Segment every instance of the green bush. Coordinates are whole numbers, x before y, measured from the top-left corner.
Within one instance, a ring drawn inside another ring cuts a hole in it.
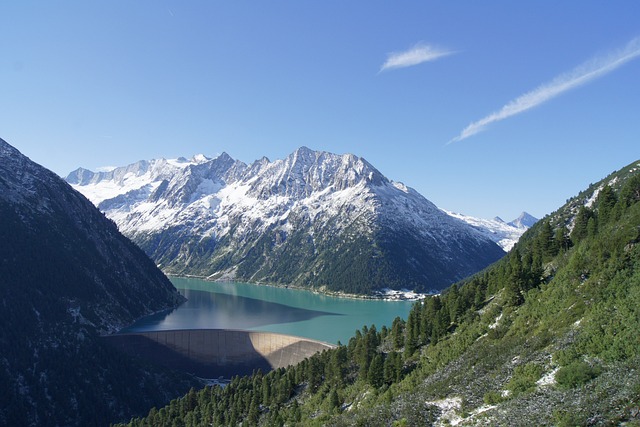
[[[563,411],[554,411],[553,416],[555,422],[558,427],[581,427],[587,424],[585,423],[584,417],[579,414],[571,412]]]
[[[506,387],[511,392],[514,397],[522,393],[526,393],[532,391],[536,388],[536,382],[541,376],[543,370],[541,366],[532,362],[521,366],[516,367],[513,376]]]
[[[491,391],[484,394],[483,399],[484,403],[488,405],[494,405],[500,403],[504,400],[500,392],[495,391]]]
[[[556,381],[559,387],[565,389],[578,387],[597,377],[600,373],[600,368],[592,366],[583,361],[574,361],[558,370],[555,376]]]

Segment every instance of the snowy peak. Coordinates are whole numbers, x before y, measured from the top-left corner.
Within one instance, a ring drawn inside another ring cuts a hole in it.
[[[198,164],[207,162],[211,159],[206,156],[203,154],[197,154],[192,157],[191,162],[195,164]],[[225,153],[222,153],[221,157],[222,156],[229,156]]]
[[[538,220],[524,212],[515,220],[507,223],[498,216],[491,219],[487,219],[477,218],[447,211],[444,211],[448,214],[453,217],[461,220],[470,225],[487,237],[499,245],[503,250],[508,251],[515,245],[524,232],[534,224]]]
[[[321,151],[314,151],[302,146],[284,159],[271,162],[266,158],[262,158],[250,166],[249,170],[251,186],[248,194],[264,200],[273,196],[281,196],[293,198],[309,197],[312,193],[325,190],[333,192],[355,187],[360,183],[378,185],[389,182],[379,171],[363,159],[351,154],[339,155]]]
[[[163,198],[170,202],[170,206],[176,206],[190,203],[202,197],[213,194],[228,183],[234,181],[238,173],[245,169],[245,165],[241,162],[237,162],[224,152],[223,154],[214,159],[209,159],[204,162],[196,164],[191,164],[174,174],[163,188],[158,187],[154,195],[155,199]]]
[[[526,212],[522,212],[519,217],[512,221],[507,224],[517,228],[523,229],[527,229],[533,226],[533,225],[539,220]]]
[[[212,160],[200,155],[187,162],[160,160],[120,168],[96,178],[86,171],[74,171],[68,178],[75,188],[89,197],[123,232],[136,241],[167,273],[197,275],[206,277],[282,283],[319,287],[363,293],[382,287],[406,287],[434,291],[454,282],[500,258],[504,253],[494,242],[480,231],[447,215],[413,189],[389,180],[363,158],[350,154],[337,154],[301,147],[285,158],[273,161],[264,157],[248,166],[224,153]]]
[[[122,201],[122,197],[128,194],[139,201],[140,197],[148,197],[162,185],[165,185],[177,176],[186,171],[190,174],[190,168],[213,163],[220,164],[226,164],[235,162],[228,154],[224,153],[214,159],[210,159],[203,155],[196,155],[190,161],[183,157],[175,159],[164,159],[142,160],[126,166],[116,168],[107,172],[94,172],[83,168],[79,168],[72,172],[66,177],[66,181],[77,190],[82,189],[81,192],[90,200],[97,205],[115,198]]]

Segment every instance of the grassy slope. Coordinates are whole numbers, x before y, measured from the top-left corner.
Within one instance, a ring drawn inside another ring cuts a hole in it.
[[[459,422],[465,425],[603,425],[623,423],[639,424],[640,392],[640,277],[640,176],[634,164],[602,181],[614,184],[619,201],[605,211],[603,200],[595,201],[592,223],[584,237],[573,236],[572,248],[554,230],[563,227],[603,183],[594,185],[525,234],[514,251],[498,263],[428,303],[417,304],[406,322],[400,322],[390,330],[357,332],[348,346],[316,356],[300,365],[268,375],[240,379],[225,389],[207,389],[196,396],[173,402],[173,410],[165,408],[151,418],[133,421],[132,425],[159,424],[180,421],[197,424],[215,420],[220,424],[269,425],[423,425]],[[269,390],[284,387],[281,395],[275,400]],[[387,368],[388,362],[400,359],[399,369]],[[226,402],[214,409],[212,402]],[[551,229],[553,238],[544,234]]]

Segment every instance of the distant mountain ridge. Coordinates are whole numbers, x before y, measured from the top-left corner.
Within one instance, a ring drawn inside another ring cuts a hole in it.
[[[284,159],[273,161],[263,157],[248,166],[224,153],[212,160],[202,156],[189,160],[163,160],[143,161],[105,173],[92,174],[82,169],[70,173],[66,180],[90,199],[169,274],[201,276],[212,279],[229,279],[276,283],[354,293],[367,293],[380,288],[407,288],[425,291],[438,290],[484,267],[503,256],[504,252],[483,233],[461,221],[446,214],[414,190],[400,183],[391,181],[364,159],[351,154],[339,155],[301,147]]]
[[[514,220],[509,222],[508,224],[514,227],[522,229],[522,228],[527,229],[532,227],[538,220],[538,219],[532,216],[526,212],[522,212],[520,216]]]
[[[0,425],[103,425],[129,417],[152,405],[161,404],[196,382],[155,370],[150,370],[117,354],[101,342],[100,335],[114,332],[145,315],[175,307],[184,300],[164,275],[138,247],[119,233],[116,226],[85,198],[52,172],[34,163],[0,138],[0,285],[2,292],[0,355]],[[140,389],[130,388],[131,383],[139,385]]]
[[[499,217],[488,219],[477,218],[444,210],[446,213],[467,223],[479,231],[498,244],[503,250],[508,251],[512,249],[524,232],[535,224],[538,220],[529,214],[524,212],[516,219],[507,223]]]

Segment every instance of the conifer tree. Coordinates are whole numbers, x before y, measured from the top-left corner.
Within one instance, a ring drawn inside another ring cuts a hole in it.
[[[575,217],[574,223],[574,227],[571,233],[570,237],[573,244],[577,243],[588,235],[588,225],[589,219],[593,218],[593,212],[588,208],[584,206],[581,206],[578,211]]]
[[[392,326],[391,332],[393,347],[396,350],[401,349],[404,345],[404,323],[399,316],[394,319]]]
[[[374,356],[369,369],[367,378],[369,383],[374,387],[378,388],[383,384],[384,378],[384,362],[382,354],[379,353]]]
[[[606,224],[610,219],[617,201],[617,197],[611,186],[607,185],[602,188],[602,189],[598,195],[597,203],[598,207],[598,219],[602,224]]]

